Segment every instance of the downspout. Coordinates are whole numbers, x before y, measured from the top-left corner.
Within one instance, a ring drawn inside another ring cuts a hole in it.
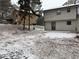
[[[76,26],[75,31],[77,32],[78,31],[77,28],[78,30],[77,26],[77,22],[78,18],[77,20],[77,14],[78,10],[77,9],[77,4],[76,7]],[[77,0],[75,0],[74,3],[75,5]]]
[[[78,21],[77,16],[77,5],[76,8],[76,27],[75,29],[76,33],[78,28],[77,27],[77,19]]]

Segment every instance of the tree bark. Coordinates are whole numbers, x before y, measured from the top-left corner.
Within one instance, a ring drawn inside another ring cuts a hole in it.
[[[29,9],[29,14],[28,19],[29,23],[28,26],[28,30],[30,30],[30,11]]]
[[[23,22],[23,30],[25,30],[25,17],[24,15]]]

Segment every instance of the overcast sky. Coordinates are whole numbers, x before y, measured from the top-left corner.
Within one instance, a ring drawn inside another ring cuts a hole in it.
[[[42,8],[45,9],[49,9],[62,6],[62,4],[63,4],[68,0],[42,0]],[[18,0],[12,0],[11,2],[14,4],[16,4]]]

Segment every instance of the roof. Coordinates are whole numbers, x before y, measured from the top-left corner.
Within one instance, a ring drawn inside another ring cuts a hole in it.
[[[55,8],[45,10],[43,11],[47,11],[54,10],[63,8],[72,7],[79,6],[79,3],[75,4],[73,4],[62,6]]]

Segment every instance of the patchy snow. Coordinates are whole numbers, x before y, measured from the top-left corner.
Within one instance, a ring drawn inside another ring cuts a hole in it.
[[[24,30],[26,31],[18,30],[17,28],[18,26],[7,24],[9,25],[2,25],[4,24],[0,25],[0,59],[79,59],[79,39],[78,39],[74,37],[79,34],[74,33],[66,32],[60,32],[50,31],[46,31],[39,29],[37,28],[40,28],[36,26],[36,30],[30,31]]]
[[[72,33],[66,33],[62,32],[64,33],[60,32],[49,32],[45,34],[47,35],[46,36],[50,37],[51,38],[71,38],[76,36],[76,34]]]

